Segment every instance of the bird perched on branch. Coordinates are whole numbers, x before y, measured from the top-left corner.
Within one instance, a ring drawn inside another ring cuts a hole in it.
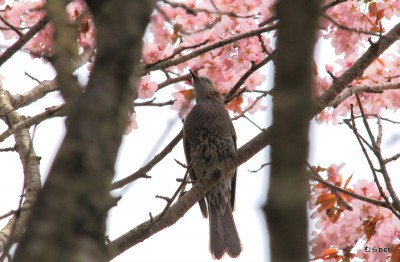
[[[183,141],[186,160],[190,168],[189,173],[193,181],[198,180],[201,176],[206,175],[211,171],[210,167],[230,156],[236,149],[236,134],[232,123],[222,98],[218,89],[212,81],[208,78],[203,76],[198,76],[194,71],[190,70],[192,76],[194,89],[196,97],[196,103],[185,119],[183,133]],[[236,186],[236,169],[231,176],[221,181],[206,194],[207,206],[204,198],[199,201],[200,206],[203,217],[207,218],[209,214],[210,246],[210,252],[214,258],[219,259],[226,253],[231,257],[238,257],[242,250],[240,239],[233,219],[232,212],[234,206]]]

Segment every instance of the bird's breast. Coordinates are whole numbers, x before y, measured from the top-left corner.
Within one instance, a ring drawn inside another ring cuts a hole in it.
[[[185,119],[184,128],[185,139],[188,141],[192,152],[197,151],[197,156],[204,161],[204,164],[212,164],[220,161],[234,151],[234,143],[231,131],[232,125],[229,115],[224,107],[223,103],[218,105],[207,103],[205,104],[201,103],[195,105],[191,111]]]

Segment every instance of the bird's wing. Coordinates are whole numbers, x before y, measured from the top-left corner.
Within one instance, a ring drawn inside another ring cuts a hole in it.
[[[234,174],[231,181],[231,204],[232,212],[235,208],[235,201],[236,187],[237,173],[237,169],[235,169]],[[232,139],[234,143],[235,152],[237,149],[237,139],[235,130],[233,124],[232,125],[230,131],[231,131]]]
[[[187,164],[188,165],[190,164],[192,160],[191,155],[191,150],[190,145],[188,141],[184,135],[183,137],[183,144],[185,156]],[[204,196],[203,198],[199,200],[199,204],[203,217],[206,218],[208,217],[208,212],[207,207]],[[190,168],[189,172],[191,180],[194,181],[198,180],[197,179],[194,171],[193,168]]]

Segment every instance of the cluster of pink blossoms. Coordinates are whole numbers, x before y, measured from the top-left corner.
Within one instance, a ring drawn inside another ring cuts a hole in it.
[[[245,2],[236,0],[191,0],[182,2],[165,1],[159,4],[151,19],[150,33],[146,38],[143,50],[143,64],[151,64],[164,59],[175,58],[190,53],[228,38],[248,32],[259,28],[259,24],[269,19],[272,26],[277,21],[274,17],[274,0],[254,0]],[[335,66],[336,70],[331,70],[332,75],[339,76],[353,64],[365,48],[369,46],[368,39],[377,40],[377,35],[386,33],[390,28],[389,20],[396,16],[400,16],[400,2],[388,0],[379,1],[365,0],[349,0],[327,9],[320,21],[322,29],[319,34],[323,38],[330,40],[336,54],[344,57],[337,60]],[[189,68],[198,69],[200,74],[209,76],[219,87],[222,93],[228,92],[251,67],[264,59],[273,51],[275,31],[233,42],[166,69],[173,74],[182,74]],[[2,16],[15,30],[3,22],[0,22],[4,39],[16,39],[18,35],[17,30],[23,33],[45,16],[44,0],[20,0],[9,5],[4,1],[0,1],[0,8],[3,8]],[[385,82],[398,82],[400,77],[399,61],[394,55],[386,54],[376,61],[365,71],[364,75],[353,82],[352,86],[369,85]],[[93,22],[83,0],[74,0],[66,8],[72,22],[76,23],[79,29],[78,44],[83,48],[93,48],[95,31]],[[389,89],[382,94],[362,93],[361,98],[369,113],[378,113],[382,108],[395,109],[400,105],[399,93]],[[34,56],[51,55],[53,29],[50,24],[43,29],[25,46]],[[254,94],[250,94],[267,79],[262,73],[256,71],[246,81],[243,86],[248,92],[242,94],[248,99],[238,99],[230,106],[237,113],[251,106],[254,112],[258,106],[239,102],[254,100]],[[354,97],[346,100],[334,109],[328,108],[317,117],[320,122],[335,121],[349,113],[349,104],[355,104]],[[157,90],[158,84],[148,74],[140,80],[138,98],[145,99],[153,97]],[[320,74],[315,77],[315,94],[319,95],[329,87],[332,81],[329,77]],[[171,108],[181,111],[187,110],[186,101],[188,97],[182,95],[174,95],[177,103]],[[328,0],[323,0],[322,6],[332,2]],[[180,112],[180,116],[184,116],[186,112]],[[189,88],[189,85],[184,85],[184,89]],[[180,49],[179,55],[174,53]],[[328,62],[330,68],[333,61]]]
[[[333,70],[332,61],[326,67],[329,72],[338,77],[353,65],[370,44],[367,40],[378,41],[380,35],[388,32],[394,24],[389,21],[395,17],[400,17],[400,2],[387,0],[383,1],[372,1],[368,0],[360,1],[353,0],[347,1],[327,10],[326,15],[332,19],[322,18],[321,21],[327,33],[321,33],[325,39],[330,39],[336,55],[344,56],[335,60],[337,70]],[[381,83],[396,83],[400,82],[400,63],[397,57],[390,52],[386,52],[366,69],[363,75],[351,83],[351,86],[377,85]],[[394,110],[400,107],[400,93],[396,90],[387,90],[381,94],[371,93],[364,93],[360,94],[364,109],[369,113],[374,114],[380,113],[381,109],[390,109]],[[331,121],[335,123],[341,118],[348,115],[350,108],[350,104],[357,105],[354,95],[348,99],[344,101],[336,108],[328,108],[317,117],[318,122],[327,122]],[[329,88],[332,82],[331,77],[317,75],[315,78],[315,94],[319,95]],[[397,44],[397,54],[400,50],[400,44]]]
[[[6,40],[13,40],[18,38],[19,34],[23,34],[27,31],[46,15],[45,8],[45,0],[22,0],[20,1],[13,1],[10,6],[4,1],[0,1],[1,15],[8,25],[1,21],[0,20],[1,33]],[[94,37],[95,31],[93,22],[88,12],[85,4],[83,0],[74,0],[65,8],[70,17],[72,23],[76,24],[79,32],[77,42],[80,47],[85,48],[94,48]],[[52,55],[53,35],[54,30],[51,24],[47,24],[45,28],[42,30],[31,40],[24,46],[25,49],[30,51],[33,57],[48,56]],[[12,30],[9,25],[13,26]]]
[[[244,4],[240,1],[225,0],[213,1],[215,6],[209,1],[191,1],[182,2],[188,9],[167,4],[163,4],[158,7],[159,11],[154,13],[151,20],[151,40],[144,43],[143,62],[148,65],[162,59],[171,58],[174,50],[185,49],[173,58],[190,53],[236,35],[242,34],[259,28],[258,24],[274,14],[267,10],[272,10],[273,1],[248,1]],[[227,93],[237,82],[240,78],[252,65],[260,62],[272,51],[270,39],[262,35],[249,38],[245,38],[234,43],[223,46],[202,54],[188,61],[167,69],[167,70],[176,74],[182,74],[189,68],[197,70],[200,75],[205,75],[212,79],[220,89],[222,93]],[[179,111],[179,116],[184,117],[191,108],[190,104],[193,97],[186,89],[191,89],[190,85],[184,84],[177,87],[178,91],[172,94],[176,101],[171,108]],[[235,112],[240,113],[250,106],[253,113],[258,109],[264,109],[261,99],[254,103],[255,99],[250,95],[245,93],[246,100],[241,98],[235,100],[227,108],[234,108]],[[266,80],[266,76],[256,70],[244,83],[244,88],[249,92],[253,91]],[[150,90],[145,86],[153,82],[148,78],[142,77],[139,89],[139,97],[146,97],[140,93]],[[247,106],[241,103],[247,101]],[[193,13],[186,10],[192,9]]]
[[[388,258],[392,261],[399,261],[400,257],[400,220],[389,209],[356,199],[342,193],[337,192],[340,196],[341,200],[329,189],[320,183],[316,183],[312,188],[311,198],[309,204],[312,211],[311,217],[315,223],[311,241],[310,242],[312,259],[322,259],[325,261],[349,261],[355,258],[360,258],[364,261],[385,262]],[[348,188],[351,176],[345,182],[342,188],[359,195],[370,199],[382,201],[383,200],[374,182],[364,179],[357,181],[354,185],[354,189]],[[343,166],[343,164],[339,166],[333,165],[326,169],[320,168],[314,170],[327,173],[327,181],[339,187],[342,187],[342,177],[340,170]],[[345,201],[352,209],[347,208],[343,201]]]
[[[247,1],[244,5],[242,1],[230,0],[208,1],[192,1],[181,2],[186,8],[177,5],[161,4],[152,17],[151,32],[151,40],[145,42],[143,53],[143,62],[148,65],[160,60],[170,58],[175,50],[187,48],[174,58],[190,53],[228,38],[257,29],[260,23],[274,16],[274,1]],[[330,40],[336,55],[345,57],[337,60],[335,66],[338,70],[334,70],[329,60],[327,68],[332,67],[330,71],[334,76],[339,76],[350,67],[369,45],[368,40],[371,36],[374,41],[379,38],[375,35],[383,34],[390,29],[389,20],[400,15],[400,3],[396,1],[382,1],[378,2],[367,0],[350,0],[328,9],[325,16],[321,17],[320,22],[323,29],[319,33],[321,37]],[[199,69],[199,74],[207,75],[214,81],[223,93],[228,92],[237,82],[242,75],[254,64],[258,63],[271,53],[274,47],[270,39],[275,37],[275,32],[267,34],[262,34],[261,39],[256,36],[243,39],[202,54],[184,63],[168,68],[168,71],[178,74],[184,73],[187,68]],[[353,86],[368,85],[386,82],[397,82],[399,78],[399,61],[389,53],[373,63],[366,71],[364,75],[353,82]],[[387,90],[383,94],[363,93],[361,99],[369,113],[379,113],[382,108],[395,109],[400,105],[399,93],[394,90]],[[349,113],[350,104],[356,104],[353,97],[344,101],[336,109],[328,108],[317,117],[318,122],[336,121]],[[264,75],[256,70],[245,83],[243,87],[250,92],[261,85],[266,79]],[[331,86],[332,81],[330,77],[319,74],[315,76],[315,95],[319,95]],[[179,111],[184,111],[188,109],[184,100],[189,100],[183,95],[174,95],[176,102],[172,108]],[[238,114],[251,104],[244,105],[245,99],[239,99],[232,105],[226,107]],[[147,92],[146,97],[151,94],[146,88],[142,90]],[[179,116],[185,116],[186,112],[180,112]],[[332,1],[323,1],[323,5]],[[249,93],[244,93],[248,97],[252,97]],[[148,83],[143,81],[143,86]]]

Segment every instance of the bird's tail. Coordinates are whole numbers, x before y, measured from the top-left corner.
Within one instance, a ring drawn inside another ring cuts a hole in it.
[[[215,259],[221,259],[226,252],[230,257],[234,258],[239,256],[242,250],[242,246],[234,221],[230,207],[226,204],[225,211],[222,215],[214,205],[209,202],[209,209],[210,245],[210,251],[212,255]]]

